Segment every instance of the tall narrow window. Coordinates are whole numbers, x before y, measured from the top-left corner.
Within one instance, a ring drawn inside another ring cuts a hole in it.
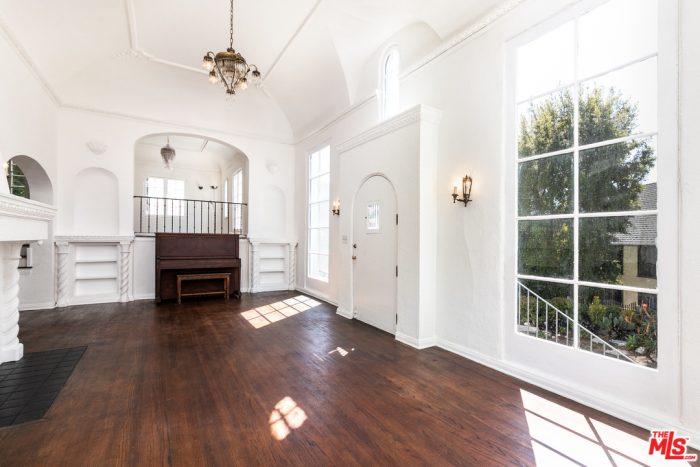
[[[388,118],[398,113],[400,105],[399,96],[399,72],[400,60],[399,51],[394,48],[389,51],[382,64],[382,96],[383,98],[382,113],[383,118]]]
[[[308,249],[307,274],[309,278],[327,282],[329,277],[329,213],[330,183],[330,147],[326,146],[322,149],[309,155],[308,164]]]
[[[228,219],[229,213],[229,208],[228,204],[229,200],[228,189],[229,189],[228,184],[228,177],[224,182],[223,198],[224,206],[224,216],[227,220]]]
[[[235,233],[242,233],[242,225],[243,181],[243,169],[236,171],[232,177],[232,192],[233,212],[233,227]]]
[[[656,274],[657,198],[656,162],[657,115],[657,0],[612,0],[517,48],[516,106],[518,123],[516,156],[518,192],[517,221],[517,332],[530,336],[644,366],[657,367],[657,281]]]

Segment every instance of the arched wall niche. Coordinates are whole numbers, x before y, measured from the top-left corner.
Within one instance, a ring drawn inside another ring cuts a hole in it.
[[[78,172],[75,177],[73,187],[73,224],[76,235],[117,235],[119,231],[119,196],[118,181],[116,175],[110,171],[103,168],[91,167]]]
[[[29,186],[30,199],[47,204],[53,204],[53,185],[47,173],[41,165],[36,160],[29,156],[23,155],[18,155],[13,157],[7,162],[16,164],[26,176]]]

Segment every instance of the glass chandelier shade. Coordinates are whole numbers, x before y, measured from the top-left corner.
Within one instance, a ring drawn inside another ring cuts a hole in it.
[[[222,83],[226,89],[226,93],[230,95],[235,95],[237,91],[241,91],[247,89],[250,80],[256,87],[262,83],[262,76],[256,65],[249,65],[243,56],[234,50],[233,45],[233,0],[231,0],[230,21],[230,46],[225,50],[215,54],[210,51],[203,58],[202,65],[209,73],[209,82],[213,84]]]
[[[161,156],[167,169],[172,170],[172,166],[171,165],[176,155],[175,149],[169,145],[169,138],[168,138],[166,146],[162,147],[160,151]]]

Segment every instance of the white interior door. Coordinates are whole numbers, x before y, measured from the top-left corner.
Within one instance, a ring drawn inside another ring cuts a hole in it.
[[[397,205],[394,190],[388,180],[380,176],[373,176],[363,183],[357,194],[353,210],[353,294],[355,318],[394,335],[396,328],[397,231]]]

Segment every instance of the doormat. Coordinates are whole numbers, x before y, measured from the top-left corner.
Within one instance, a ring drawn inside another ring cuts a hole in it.
[[[0,364],[0,427],[14,425],[42,418],[49,409],[75,368],[88,346],[72,348],[28,353],[19,361]]]

